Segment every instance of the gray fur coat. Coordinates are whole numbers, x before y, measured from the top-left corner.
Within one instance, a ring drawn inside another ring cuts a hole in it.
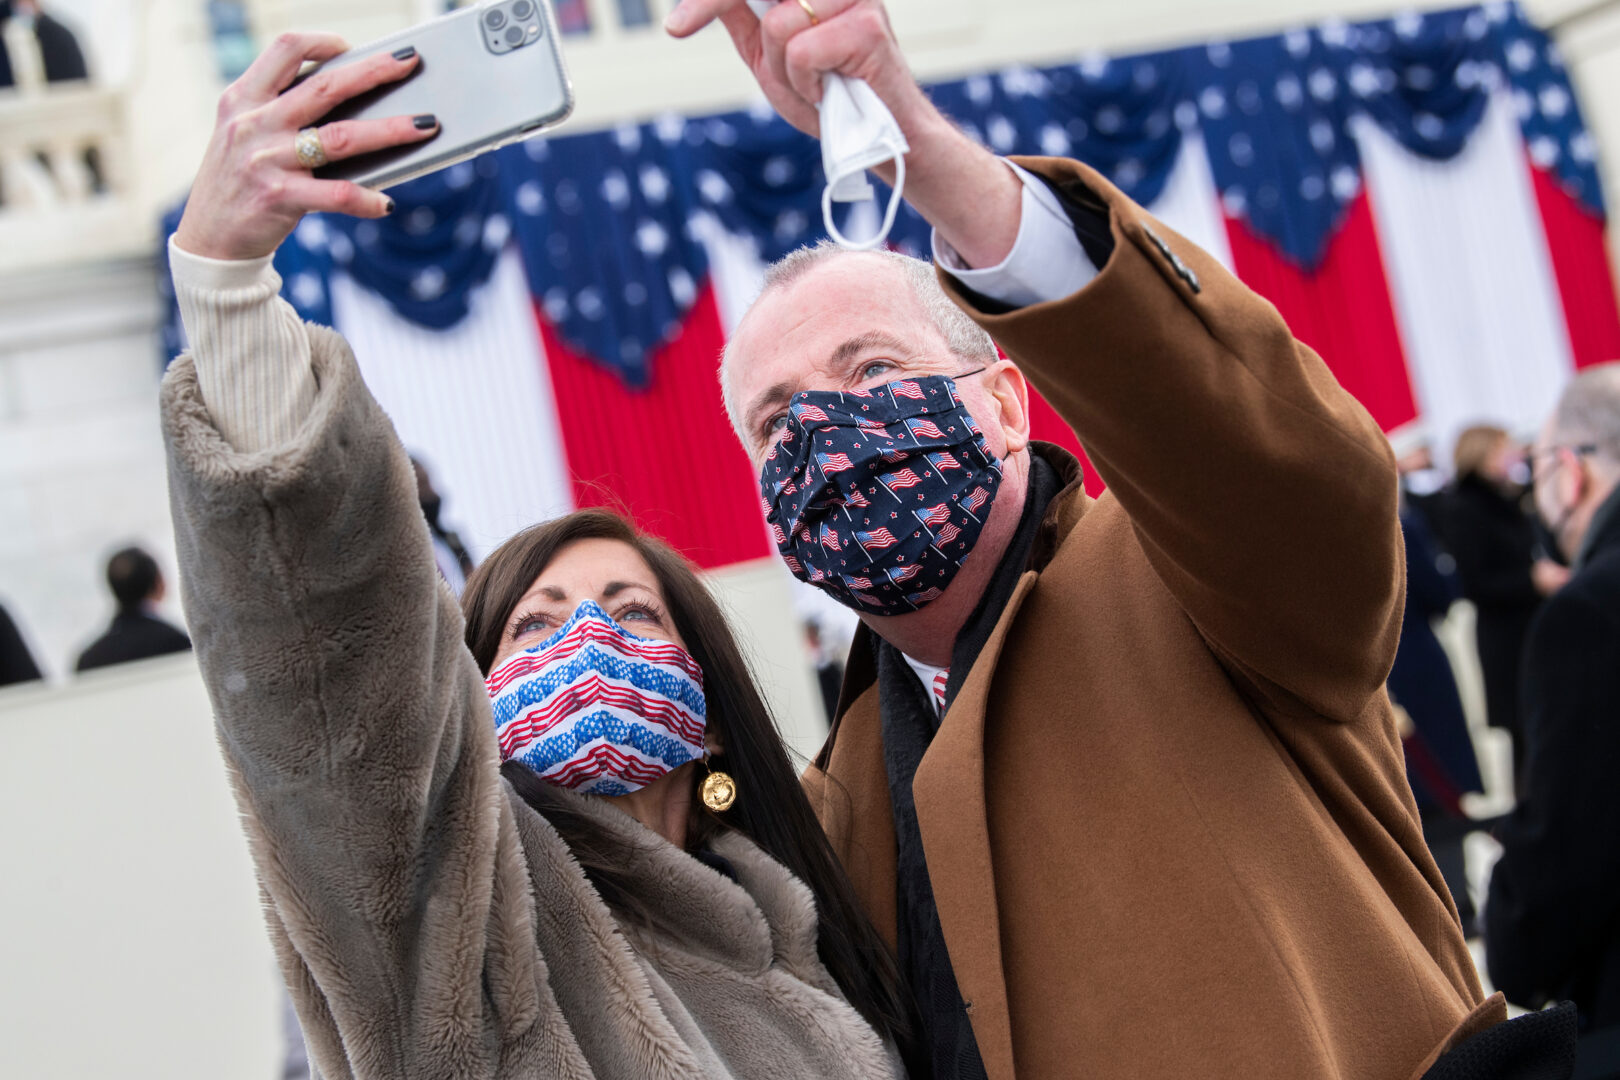
[[[896,1071],[878,1036],[845,1001],[817,956],[813,896],[799,880],[737,833],[723,834],[713,846],[737,869],[736,883],[602,802],[580,797],[640,873],[640,900],[686,932],[662,936],[616,922],[556,832],[502,781],[484,682],[465,646],[457,602],[440,583],[406,455],[339,335],[310,327],[318,400],[293,443],[250,456],[233,452],[210,422],[189,356],[174,362],[164,382],[162,405],[183,597],[264,896],[268,924],[315,1063],[327,1080],[342,1078],[864,1078],[889,1080]]]

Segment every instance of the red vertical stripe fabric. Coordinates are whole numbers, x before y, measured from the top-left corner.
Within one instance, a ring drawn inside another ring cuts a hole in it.
[[[1535,194],[1548,243],[1548,247],[1569,334],[1576,369],[1620,358],[1620,307],[1616,300],[1615,282],[1605,243],[1605,221],[1583,208],[1544,170],[1531,166]]]
[[[1032,438],[1056,444],[1073,453],[1080,459],[1084,472],[1085,489],[1094,497],[1101,493],[1105,486],[1102,480],[1090,463],[1075,433],[1056,411],[1034,388],[1029,387],[1030,426]]]
[[[1330,241],[1325,259],[1314,272],[1307,272],[1288,262],[1269,242],[1253,233],[1246,223],[1228,217],[1227,226],[1235,272],[1246,284],[1274,303],[1296,337],[1318,352],[1343,386],[1364,406],[1387,433],[1414,420],[1418,413],[1393,309],[1368,196],[1363,192],[1349,205],[1342,227]]]
[[[773,555],[761,514],[754,472],[732,431],[722,405],[716,372],[724,337],[711,286],[705,288],[690,311],[682,334],[651,357],[652,383],[646,391],[632,391],[613,372],[567,346],[537,308],[576,507],[603,506],[626,514],[645,530],[669,542],[700,566],[710,568]]]

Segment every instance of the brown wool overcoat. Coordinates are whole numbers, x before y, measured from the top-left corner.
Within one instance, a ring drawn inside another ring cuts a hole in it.
[[[944,274],[941,280],[1077,432],[1109,490],[1095,501],[1073,483],[1053,502],[1033,559],[917,771],[914,791],[920,831],[949,953],[990,1080],[1074,1077],[1409,1080],[1457,1041],[1506,1017],[1501,997],[1484,998],[1446,888],[1423,842],[1384,682],[1397,645],[1405,587],[1392,454],[1378,427],[1264,300],[1085,166],[1052,158],[1021,162],[1056,183],[1070,200],[1107,209],[1117,248],[1094,283],[1068,298],[998,315],[984,313]],[[804,783],[869,912],[892,944],[896,937],[896,841],[884,761],[871,641],[863,629],[853,648],[838,720]]]

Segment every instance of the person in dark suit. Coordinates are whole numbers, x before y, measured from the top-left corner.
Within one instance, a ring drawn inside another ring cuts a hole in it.
[[[1445,566],[1421,514],[1404,504],[1399,515],[1406,555],[1407,587],[1401,637],[1388,681],[1389,694],[1411,719],[1411,731],[1402,731],[1408,778],[1418,805],[1424,836],[1452,895],[1465,931],[1471,931],[1475,913],[1468,891],[1462,843],[1470,825],[1461,805],[1462,794],[1483,790],[1477,759],[1450,662],[1431,626],[1431,619],[1443,618],[1460,595],[1453,570]]]
[[[71,29],[42,11],[30,0],[18,3],[13,0],[0,0],[0,27],[13,16],[28,20],[38,43],[47,83],[88,79],[88,68],[83,51]],[[0,87],[10,87],[15,81],[13,67],[4,42],[0,40]]]
[[[1515,775],[1523,771],[1522,727],[1519,716],[1519,676],[1526,632],[1542,600],[1562,584],[1568,572],[1552,560],[1537,558],[1535,530],[1521,503],[1526,477],[1516,475],[1523,467],[1523,454],[1504,429],[1490,426],[1476,426],[1459,435],[1454,455],[1456,479],[1441,501],[1438,533],[1455,559],[1464,597],[1477,607],[1476,641],[1485,687],[1487,723],[1508,732],[1512,741]]]
[[[191,649],[191,643],[186,634],[153,614],[150,609],[162,600],[165,590],[165,582],[155,560],[139,547],[129,547],[114,554],[108,562],[107,579],[118,606],[117,613],[107,631],[80,655],[75,670],[81,672],[112,665]]]
[[[1530,629],[1523,676],[1523,703],[1528,760],[1522,801],[1496,832],[1505,850],[1492,875],[1485,914],[1487,959],[1491,979],[1513,1001],[1532,1008],[1552,999],[1574,1000],[1583,1032],[1579,1075],[1610,1075],[1594,1059],[1603,1041],[1610,1043],[1609,1068],[1620,1074],[1620,792],[1615,783],[1620,771],[1620,362],[1587,369],[1569,385],[1533,453],[1537,509],[1574,569],[1568,584],[1545,603]]]
[[[41,673],[19,631],[6,609],[0,605],[0,686],[41,679]]]

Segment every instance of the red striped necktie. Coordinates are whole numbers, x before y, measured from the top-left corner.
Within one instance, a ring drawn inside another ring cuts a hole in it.
[[[932,684],[932,692],[936,706],[936,711],[941,715],[946,709],[946,690],[949,673],[949,668],[939,670],[935,675]]]

